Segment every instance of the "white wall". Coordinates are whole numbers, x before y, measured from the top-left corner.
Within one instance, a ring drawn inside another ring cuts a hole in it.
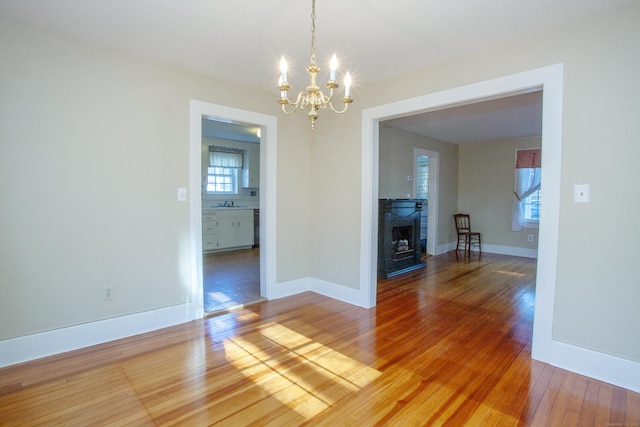
[[[471,214],[472,229],[482,233],[483,251],[521,255],[525,254],[535,257],[538,239],[538,228],[526,228],[518,232],[513,232],[511,228],[511,215],[513,203],[515,153],[517,149],[530,148],[538,148],[542,145],[539,137],[500,141],[495,141],[473,144],[464,144],[459,147],[459,192],[458,211]],[[530,233],[534,237],[532,242],[527,241]]]
[[[4,203],[0,215],[0,339],[184,303],[189,279],[183,267],[189,244],[188,206],[176,203],[176,188],[188,184],[188,120],[189,98],[275,115],[273,93],[263,93],[119,54],[4,21],[0,27],[0,85],[0,188]],[[384,82],[358,89],[356,101],[345,116],[324,115],[312,133],[305,118],[278,116],[277,261],[278,284],[310,277],[356,291],[360,285],[361,153],[361,109],[559,63],[564,63],[564,115],[559,246],[553,329],[554,339],[640,363],[640,341],[634,339],[640,322],[637,251],[620,216],[638,211],[633,173],[640,150],[640,124],[635,106],[640,95],[639,2],[610,13],[536,34]],[[573,184],[591,184],[591,205],[577,205],[572,202]],[[114,284],[117,298],[109,304],[101,300],[102,285]]]
[[[559,63],[564,63],[564,112],[560,188],[561,192],[556,292],[553,320],[553,336],[555,340],[635,362],[640,362],[640,341],[634,339],[640,320],[640,312],[635,307],[640,299],[640,288],[637,284],[640,273],[640,264],[634,261],[637,251],[621,216],[637,211],[640,203],[630,195],[635,194],[634,161],[640,154],[640,126],[634,106],[640,94],[640,82],[635,75],[640,66],[640,54],[636,41],[640,39],[640,3],[635,3],[599,17],[554,29],[519,40],[510,40],[499,46],[444,64],[424,69],[376,86],[364,107],[388,104],[392,102]],[[591,204],[583,205],[573,204],[573,188],[574,184],[591,184]]]
[[[414,147],[421,148],[439,153],[439,190],[437,194],[438,200],[438,226],[436,246],[446,247],[455,240],[455,230],[451,216],[458,211],[458,180],[459,174],[458,145],[431,139],[382,124],[380,128],[379,159],[379,198],[403,198],[408,193],[413,193],[414,182],[408,182],[406,177],[413,174],[414,162]]]
[[[279,114],[271,93],[252,90],[172,67],[150,62],[65,37],[7,21],[0,21],[0,95],[0,193],[4,201],[0,214],[0,345],[10,339],[126,316],[189,304],[191,283],[189,203],[177,202],[177,187],[189,187],[189,118],[190,98],[273,115]],[[285,185],[277,192],[278,228],[293,230],[278,237],[277,253],[292,262],[277,262],[279,281],[308,277],[309,260],[305,235],[307,216],[288,208],[299,205],[307,213],[309,172],[308,153],[309,133],[299,131],[307,123],[303,119],[279,126],[278,174]],[[115,298],[110,301],[103,301],[103,286],[114,286]],[[284,179],[296,175],[297,181]]]
[[[407,181],[406,176],[412,174],[414,158],[413,147],[426,149],[440,153],[440,182],[438,212],[438,245],[450,247],[455,241],[456,235],[452,215],[458,212],[472,213],[473,229],[482,233],[483,251],[504,253],[516,255],[530,254],[534,256],[537,248],[538,228],[528,228],[521,232],[511,232],[511,211],[513,199],[515,149],[540,147],[540,138],[535,138],[456,145],[435,140],[381,124],[379,150],[379,198],[402,198],[413,191],[414,182]],[[527,241],[528,234],[534,235],[534,242]]]

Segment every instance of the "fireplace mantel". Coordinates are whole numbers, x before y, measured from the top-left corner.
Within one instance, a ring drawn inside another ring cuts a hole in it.
[[[420,247],[420,214],[424,200],[418,199],[379,199],[378,258],[378,270],[380,277],[387,278],[392,277],[418,269],[426,267],[426,263],[422,259]]]

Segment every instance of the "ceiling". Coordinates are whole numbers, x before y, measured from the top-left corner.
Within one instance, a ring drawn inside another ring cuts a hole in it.
[[[237,123],[228,122],[203,118],[202,121],[202,135],[206,137],[222,139],[228,139],[246,142],[259,143],[260,139],[258,132],[259,126]]]
[[[202,0],[159,1],[150,0],[0,0],[0,16],[156,61],[178,66],[228,81],[266,91],[277,91],[279,57],[285,55],[289,64],[288,81],[295,87],[305,87],[308,79],[305,69],[310,57],[311,2],[300,0],[240,0],[236,1]],[[316,41],[318,65],[326,71],[329,58],[335,51],[340,61],[338,80],[348,68],[354,81],[352,93],[357,103],[358,89],[429,65],[442,62],[497,44],[591,15],[639,0],[548,0],[526,1],[491,0],[401,0],[393,2],[386,0],[316,0]],[[452,119],[442,118],[434,118],[433,132],[441,132]],[[473,114],[468,122],[477,122],[483,113],[472,108]],[[456,121],[460,135],[473,133]],[[419,130],[419,126],[407,119],[406,125]],[[493,112],[498,122],[511,123]],[[444,137],[456,139],[445,131]],[[458,115],[462,110],[451,110]]]
[[[536,91],[476,102],[385,121],[384,124],[402,129],[435,139],[451,143],[462,144],[503,140],[511,140],[520,138],[540,136],[542,129],[542,89]]]

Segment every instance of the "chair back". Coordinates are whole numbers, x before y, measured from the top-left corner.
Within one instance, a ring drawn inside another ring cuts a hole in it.
[[[463,232],[470,232],[471,229],[470,224],[470,216],[467,214],[453,214],[454,218],[456,229],[458,233]]]

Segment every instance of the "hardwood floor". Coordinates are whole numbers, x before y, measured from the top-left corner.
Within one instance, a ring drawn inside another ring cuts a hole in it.
[[[451,253],[429,258],[428,268],[379,282],[378,305],[369,311],[308,292],[274,301],[264,302],[228,313],[134,337],[11,367],[0,369],[0,425],[214,425],[412,426],[416,425],[489,426],[533,425],[538,426],[640,426],[640,394],[530,360],[534,297],[534,260],[485,254],[458,259]]]
[[[205,313],[213,313],[234,308],[259,301],[264,299],[260,296],[260,248],[254,248],[231,251],[203,254],[203,289],[204,309]]]

